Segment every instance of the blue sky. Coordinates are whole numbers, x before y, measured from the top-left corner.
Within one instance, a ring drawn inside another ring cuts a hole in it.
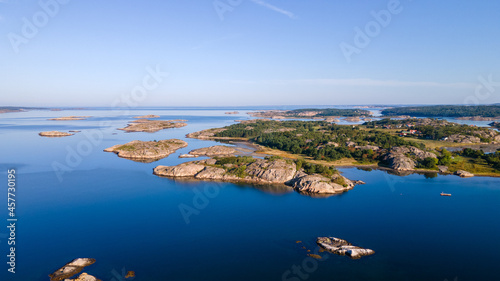
[[[0,104],[28,106],[110,106],[142,87],[145,79],[149,86],[133,104],[139,106],[217,106],[240,105],[395,104],[431,104],[500,103],[500,36],[499,1],[366,0],[362,1],[234,0],[208,1],[195,0],[135,1],[128,0],[114,1],[0,0]],[[151,81],[150,70],[156,68],[170,75]],[[358,50],[347,59],[341,48],[341,43]],[[390,20],[376,21],[371,11],[390,16]],[[357,27],[370,41],[355,40]],[[52,9],[44,9],[40,3],[51,3]],[[28,32],[30,24],[37,28],[36,32]]]

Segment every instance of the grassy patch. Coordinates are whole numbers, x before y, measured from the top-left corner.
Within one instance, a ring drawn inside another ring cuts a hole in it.
[[[131,145],[123,145],[116,148],[118,150],[129,151],[133,151],[137,149],[133,146]]]

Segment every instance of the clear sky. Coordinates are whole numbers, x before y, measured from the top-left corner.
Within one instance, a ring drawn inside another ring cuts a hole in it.
[[[459,104],[477,102],[486,104],[500,102],[500,1],[362,0],[343,1],[313,0],[187,0],[139,1],[123,0],[87,1],[49,0],[0,0],[0,105],[41,106],[111,106],[118,100],[135,94],[134,105],[145,106],[305,105],[328,104]],[[150,74],[156,67],[160,72],[154,81]],[[378,22],[372,11],[379,15]]]

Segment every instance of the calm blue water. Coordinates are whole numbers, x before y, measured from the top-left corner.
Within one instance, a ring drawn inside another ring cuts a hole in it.
[[[312,198],[276,188],[209,182],[182,182],[154,176],[151,170],[158,165],[174,165],[188,160],[177,156],[192,149],[212,145],[216,142],[186,139],[190,145],[167,158],[153,163],[138,163],[101,151],[109,146],[134,140],[184,139],[185,133],[232,124],[234,120],[247,118],[246,111],[241,110],[239,115],[224,115],[230,109],[208,110],[182,109],[135,110],[127,112],[104,110],[59,111],[33,111],[0,115],[0,164],[4,178],[0,202],[6,202],[6,169],[17,168],[17,274],[7,273],[5,261],[7,253],[5,219],[0,229],[1,280],[48,280],[48,274],[76,257],[95,257],[98,262],[85,270],[105,281],[119,280],[122,271],[134,270],[137,276],[134,280],[283,280],[283,274],[299,265],[302,273],[285,275],[286,280],[458,280],[499,280],[500,224],[500,179],[483,177],[464,179],[453,176],[426,177],[418,174],[402,177],[390,175],[382,171],[365,171],[352,168],[340,170],[349,178],[362,180],[367,183],[341,195],[325,198]],[[376,251],[375,255],[356,260],[331,255],[324,261],[311,262],[302,246],[314,251],[317,236],[335,236]],[[152,133],[127,133],[115,129],[125,126],[132,116],[157,113],[164,119],[187,119],[189,126]],[[38,132],[47,130],[82,130],[74,136],[62,138],[41,138]],[[69,115],[93,115],[85,121],[49,121],[45,119]],[[103,138],[91,143],[85,133],[100,132]],[[188,205],[196,212],[185,219],[180,210]],[[0,214],[3,219],[7,217],[6,203],[1,203]],[[51,166],[62,164],[68,169],[56,173]],[[439,192],[453,193],[453,197],[440,197]]]

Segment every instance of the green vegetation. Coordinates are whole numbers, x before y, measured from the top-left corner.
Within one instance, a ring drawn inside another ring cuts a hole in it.
[[[418,117],[468,117],[472,116],[491,117],[496,117],[500,116],[500,105],[490,105],[470,106],[448,105],[439,105],[435,106],[426,106],[404,107],[391,108],[383,110],[382,114],[386,116],[406,115]]]
[[[223,166],[227,164],[240,165],[244,164],[245,165],[253,163],[256,160],[252,157],[248,156],[233,156],[229,157],[217,158],[215,159],[217,160],[215,165],[223,167],[221,166]]]
[[[305,174],[320,174],[327,177],[330,177],[335,174],[338,173],[336,169],[332,166],[328,166],[306,162],[304,159],[298,159],[294,162],[296,163],[297,170],[304,169]]]
[[[241,178],[244,178],[249,175],[245,172],[248,165],[256,161],[253,157],[245,156],[233,156],[231,157],[216,158],[217,162],[213,166],[225,169],[227,173],[235,175]]]
[[[418,163],[417,168],[432,169],[437,169],[438,159],[430,157],[425,158],[425,159]]]
[[[121,145],[123,146],[119,146],[119,147],[115,149],[117,150],[132,151],[136,150],[136,148],[132,145]]]
[[[475,150],[470,148],[466,148],[461,151],[462,152],[456,153],[461,156],[470,158],[472,159],[483,160],[490,166],[498,170],[500,170],[500,152],[498,151],[494,153],[486,154],[481,150]]]
[[[240,123],[225,127],[224,131],[217,133],[215,137],[246,138],[265,147],[282,151],[303,157],[295,160],[298,169],[302,169],[309,174],[319,174],[329,177],[337,173],[336,168],[320,161],[338,161],[342,159],[353,159],[356,163],[371,164],[381,163],[391,147],[413,146],[426,151],[431,151],[437,154],[437,158],[430,157],[420,160],[411,155],[406,155],[417,161],[417,168],[432,170],[437,170],[437,165],[443,165],[449,167],[449,171],[453,172],[460,169],[479,174],[500,174],[500,152],[485,154],[481,151],[470,149],[452,153],[444,149],[432,150],[426,149],[425,142],[439,142],[442,146],[446,143],[433,140],[454,134],[478,136],[484,141],[491,141],[484,137],[488,129],[455,124],[440,120],[429,119],[422,123],[412,123],[412,128],[421,132],[414,141],[395,135],[397,130],[380,128],[387,125],[405,125],[409,122],[420,122],[414,119],[402,120],[385,120],[367,122],[365,126],[357,126],[337,125],[323,121],[280,121],[258,120],[253,123]],[[250,157],[229,157],[217,160],[217,164],[232,173],[242,177],[246,175],[243,167],[256,160]],[[268,160],[283,159],[278,156],[270,156]],[[223,164],[234,164],[228,166]]]
[[[439,165],[443,165],[447,166],[451,163],[452,157],[452,153],[451,153],[447,150],[446,149],[442,149],[441,154],[442,155],[438,157],[438,163]]]
[[[418,131],[412,136],[424,139],[439,140],[458,134],[461,135],[478,137],[483,142],[490,143],[493,139],[488,128],[477,127],[452,123],[444,120],[430,119],[411,119],[397,120],[386,118],[381,120],[366,122],[362,124],[368,128],[387,128],[405,130],[410,129]]]
[[[344,158],[351,158],[368,163],[378,161],[379,153],[367,147],[362,146],[371,145],[386,149],[396,146],[413,146],[423,148],[423,145],[405,139],[379,130],[361,130],[357,127],[337,125],[322,121],[263,121],[259,120],[251,124],[236,124],[226,127],[224,131],[216,134],[217,137],[227,137],[248,138],[264,146],[296,154],[303,154],[317,160],[325,160],[329,161],[338,160]],[[359,148],[348,145],[349,141],[355,143]]]

